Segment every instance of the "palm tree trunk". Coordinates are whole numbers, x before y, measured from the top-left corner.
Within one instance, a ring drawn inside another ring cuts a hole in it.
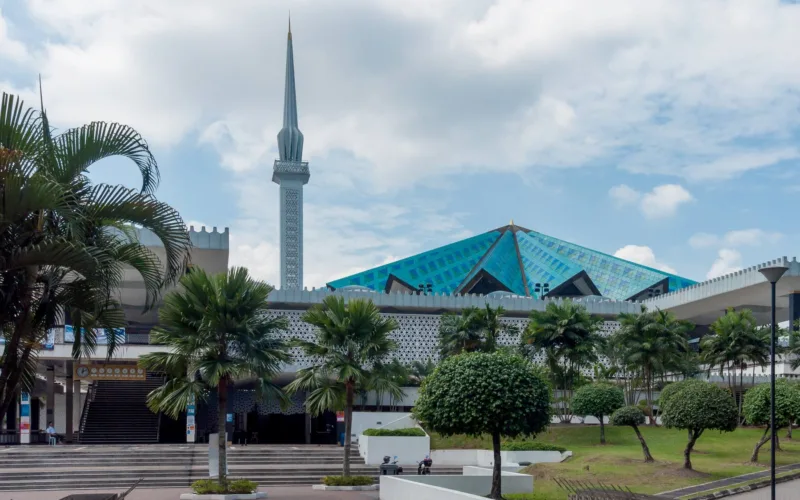
[[[343,447],[344,449],[343,472],[343,476],[348,477],[350,476],[350,461],[351,445],[352,423],[353,402],[354,396],[354,385],[352,381],[347,381],[346,386],[345,423],[345,431]]]
[[[636,425],[634,425],[633,428],[641,444],[644,456],[645,462],[654,462],[654,459],[651,454],[648,446],[640,431]]]
[[[219,457],[218,468],[218,476],[220,485],[225,485],[227,481],[227,465],[226,444],[227,440],[226,427],[227,404],[228,394],[227,378],[224,377],[219,381],[217,390],[218,394],[218,453]]]
[[[501,446],[500,439],[500,432],[492,432],[493,456],[493,460],[494,462],[493,467],[491,491],[489,497],[494,500],[502,500],[501,487],[501,454],[500,450]]]

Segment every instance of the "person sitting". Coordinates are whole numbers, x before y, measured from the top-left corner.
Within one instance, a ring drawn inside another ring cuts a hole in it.
[[[48,442],[50,446],[55,446],[57,443],[57,438],[56,431],[54,427],[52,422],[50,422],[49,424],[48,422],[48,427],[46,429],[46,433],[48,436]]]

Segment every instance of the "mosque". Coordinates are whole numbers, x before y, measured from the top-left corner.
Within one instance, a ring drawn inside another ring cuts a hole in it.
[[[326,287],[309,290],[303,287],[303,188],[310,180],[309,163],[303,159],[304,137],[299,127],[291,27],[287,39],[283,125],[278,134],[279,157],[273,165],[273,182],[278,184],[280,220],[280,286],[270,295],[271,309],[291,322],[285,337],[312,339],[315,331],[300,319],[305,310],[333,294],[347,298],[370,298],[384,315],[393,317],[400,327],[392,334],[400,346],[396,356],[403,363],[437,358],[437,335],[441,314],[471,306],[502,306],[507,312],[506,321],[523,327],[531,310],[543,310],[548,302],[570,299],[583,303],[591,314],[603,319],[602,330],[607,335],[617,330],[619,313],[637,313],[642,305],[671,311],[679,318],[696,323],[698,336],[729,307],[751,309],[761,322],[769,322],[770,285],[758,270],[781,265],[789,269],[777,285],[777,320],[800,319],[800,263],[784,257],[701,283],[621,259],[511,223],[475,236],[327,283]],[[139,356],[164,348],[150,344],[149,332],[157,322],[157,312],[142,314],[143,294],[141,282],[131,278],[120,291],[129,322],[124,346],[112,361],[72,361],[70,324],[56,330],[39,356],[40,376],[30,400],[36,401],[26,423],[16,407],[8,414],[8,430],[20,429],[20,440],[35,440],[48,421],[55,421],[58,431],[84,442],[112,442],[124,434],[137,442],[201,441],[210,432],[218,410],[213,401],[178,419],[154,419],[144,408],[148,387],[159,382],[158,374],[145,374],[134,366]],[[330,412],[315,418],[304,411],[302,394],[296,395],[290,408],[281,410],[275,403],[254,400],[253,391],[244,383],[232,388],[229,400],[229,431],[241,435],[259,434],[261,443],[335,443],[336,415]],[[229,232],[190,228],[193,263],[213,273],[226,270],[229,262]],[[107,410],[100,402],[123,381],[132,396]],[[311,360],[299,355],[283,371],[280,381],[287,381]],[[139,236],[157,253],[163,253],[158,239],[145,233]],[[407,399],[395,403],[400,410],[413,406],[415,390],[409,390]],[[124,431],[114,430],[115,415],[123,415]],[[779,365],[779,375],[794,376],[788,365]],[[99,346],[94,360],[105,360],[104,346]],[[514,345],[519,339],[501,337],[500,344]],[[375,410],[374,398],[363,405]]]

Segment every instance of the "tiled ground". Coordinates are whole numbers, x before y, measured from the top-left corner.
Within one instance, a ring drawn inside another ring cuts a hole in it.
[[[375,500],[379,499],[378,492],[343,492],[315,491],[309,486],[302,487],[271,487],[261,491],[267,491],[269,500],[319,500],[323,499],[330,500]],[[166,488],[162,489],[135,489],[125,500],[177,500],[181,494],[189,491],[188,489],[176,488]],[[69,495],[78,492],[74,491],[65,492],[61,491],[48,491],[42,492],[26,491],[24,492],[0,492],[0,500],[59,500]],[[86,493],[100,493],[94,490]],[[109,491],[110,494],[116,491]]]

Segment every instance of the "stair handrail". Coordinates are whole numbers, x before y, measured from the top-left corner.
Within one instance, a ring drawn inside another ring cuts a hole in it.
[[[87,388],[87,392],[82,409],[79,426],[79,431],[78,440],[79,444],[84,434],[88,412],[90,406],[96,394],[96,381],[92,381]]]

